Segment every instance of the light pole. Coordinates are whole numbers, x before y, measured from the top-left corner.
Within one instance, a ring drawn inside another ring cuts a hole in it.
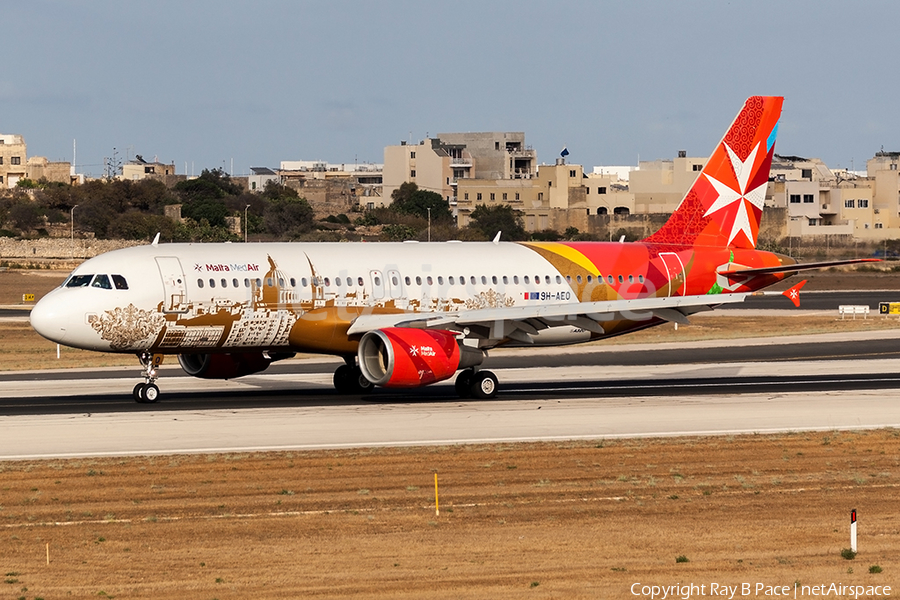
[[[244,217],[244,231],[245,243],[247,243],[247,236],[248,228],[247,213],[250,206],[249,204],[245,206]]]
[[[71,250],[72,258],[74,258],[74,211],[79,205],[73,205],[70,210],[71,235]]]
[[[428,242],[432,241],[431,240],[431,208],[429,207],[427,208],[428,218]]]

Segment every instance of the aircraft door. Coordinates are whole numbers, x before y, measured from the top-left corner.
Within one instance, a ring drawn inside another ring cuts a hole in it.
[[[186,291],[186,282],[183,270],[180,261],[177,257],[155,257],[163,283],[165,298],[163,305],[163,311],[166,313],[185,313],[189,310],[187,306],[188,302]]]
[[[372,270],[370,273],[370,279],[372,287],[372,298],[376,300],[380,300],[384,298],[385,293],[385,289],[383,273],[379,270]]]
[[[667,279],[670,283],[668,293],[669,296],[678,295],[684,295],[686,290],[686,275],[683,263],[677,253],[660,253],[659,256],[665,266],[666,270]]]
[[[387,273],[387,277],[390,293],[390,297],[393,299],[398,299],[403,297],[403,285],[399,270],[389,270]]]

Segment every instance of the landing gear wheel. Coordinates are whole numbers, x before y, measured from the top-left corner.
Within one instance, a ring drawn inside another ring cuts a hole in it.
[[[496,376],[490,371],[479,371],[473,375],[470,387],[472,395],[476,398],[481,399],[491,399],[496,397],[498,386],[498,381]]]
[[[145,403],[144,395],[144,391],[147,384],[141,383],[137,383],[133,389],[133,397],[136,402],[141,403]]]
[[[164,357],[162,354],[152,354],[148,352],[143,352],[138,354],[138,358],[144,369],[142,373],[145,380],[143,383],[138,383],[133,389],[132,395],[135,401],[139,403],[154,403],[158,401],[160,393],[159,387],[154,383],[158,378],[158,367],[162,364]]]
[[[363,376],[359,367],[344,364],[337,368],[334,374],[333,380],[334,386],[339,393],[344,394],[365,394],[369,393],[374,389],[374,385]]]
[[[471,386],[472,382],[472,378],[474,374],[469,368],[460,372],[455,381],[455,391],[460,398],[465,399],[472,397],[472,391]]]
[[[154,403],[158,401],[160,392],[158,386],[152,383],[144,384],[143,396],[144,402],[149,403]]]

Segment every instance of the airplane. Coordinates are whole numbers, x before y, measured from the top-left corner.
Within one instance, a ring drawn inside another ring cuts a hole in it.
[[[877,260],[857,259],[799,264],[789,256],[755,249],[783,98],[756,96],[749,98],[676,210],[659,230],[640,242],[500,242],[500,234],[491,242],[305,243],[237,243],[159,244],[159,234],[151,244],[112,251],[87,260],[34,306],[29,321],[44,338],[64,345],[103,352],[135,353],[141,362],[143,380],[132,389],[135,401],[149,404],[159,399],[158,368],[166,355],[177,355],[184,372],[199,378],[229,379],[263,371],[272,363],[302,352],[334,355],[345,359],[332,378],[340,393],[366,394],[375,387],[416,388],[456,377],[455,388],[460,397],[494,398],[499,388],[496,375],[480,367],[491,348],[572,344],[614,337],[669,322],[686,323],[690,314],[739,301],[802,270]],[[787,293],[795,302],[801,283]]]

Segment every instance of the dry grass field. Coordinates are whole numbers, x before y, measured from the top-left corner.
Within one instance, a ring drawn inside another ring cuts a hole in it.
[[[631,584],[655,585],[727,583],[885,585],[900,585],[900,513],[897,508],[900,473],[900,432],[880,431],[707,438],[647,439],[567,443],[92,459],[0,463],[0,597],[5,598],[465,598],[629,598]],[[849,547],[849,512],[859,511],[859,553],[853,561],[842,558],[841,549]],[[434,472],[439,475],[439,516],[435,516]]]

